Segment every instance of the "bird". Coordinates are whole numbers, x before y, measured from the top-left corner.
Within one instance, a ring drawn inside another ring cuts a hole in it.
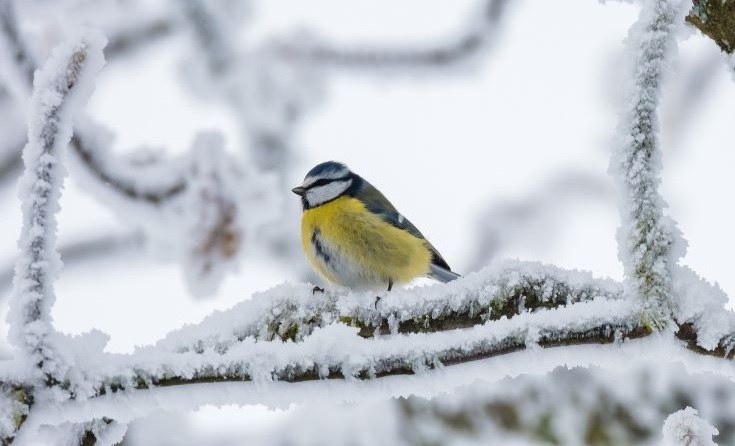
[[[382,193],[366,180],[349,169],[345,164],[335,161],[327,161],[317,165],[308,172],[302,184],[291,191],[300,196],[303,209],[301,228],[302,248],[311,266],[326,282],[357,290],[384,290],[391,291],[394,284],[405,284],[418,277],[425,276],[444,283],[457,279],[461,276],[454,272],[437,250],[410,221],[401,214]],[[319,287],[314,287],[313,292],[324,291]],[[377,296],[375,306],[381,298]]]

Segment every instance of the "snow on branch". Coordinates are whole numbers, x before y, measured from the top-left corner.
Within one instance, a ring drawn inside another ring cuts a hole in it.
[[[137,166],[120,157],[113,154],[110,149],[110,138],[100,130],[88,125],[79,129],[71,141],[71,147],[77,157],[81,161],[80,165],[88,172],[85,176],[89,178],[94,178],[97,182],[124,199],[134,201],[153,206],[158,206],[176,197],[180,197],[187,187],[182,170],[183,165],[176,160],[154,159],[148,167],[149,171],[155,168],[159,173],[166,173],[155,177],[155,181],[152,175],[141,175]]]
[[[169,353],[154,347],[144,348],[129,356],[112,357],[85,369],[90,383],[101,394],[125,390],[206,382],[251,381],[258,383],[274,381],[298,382],[329,378],[370,379],[387,376],[421,373],[430,369],[506,354],[527,348],[542,348],[595,343],[602,344],[648,335],[649,331],[642,324],[639,309],[625,301],[599,299],[488,322],[465,330],[450,330],[366,339],[358,334],[358,329],[338,322],[316,330],[301,342],[257,341],[252,336],[234,344],[224,352],[209,349],[197,352]]]
[[[110,138],[100,129],[86,123],[76,129],[71,141],[71,147],[88,171],[101,183],[125,197],[156,205],[181,194],[186,186],[182,173],[176,173],[175,161],[167,175],[160,176],[166,180],[155,183],[139,178],[135,169],[126,168],[125,161],[113,155],[108,148]],[[16,101],[24,104],[32,86],[35,64],[24,40],[17,29],[18,18],[13,7],[13,0],[0,0],[0,55],[5,55],[6,63],[0,64],[5,69],[0,72],[12,88]],[[122,36],[124,43],[118,40],[113,41],[113,54],[122,50],[120,46],[129,48],[133,41]],[[170,25],[152,25],[158,34],[170,29]],[[167,164],[160,160],[161,165]]]
[[[721,428],[718,440],[723,444],[732,444],[735,439],[735,426],[731,423],[735,413],[735,390],[728,378],[709,373],[692,374],[680,365],[658,363],[654,365],[637,365],[621,370],[577,367],[573,368],[559,367],[544,376],[524,375],[506,378],[491,386],[481,382],[430,398],[411,396],[407,398],[378,400],[355,405],[339,405],[308,402],[297,408],[282,422],[260,434],[251,444],[287,444],[293,446],[342,446],[357,434],[363,444],[400,444],[423,445],[442,439],[442,444],[486,444],[488,438],[507,444],[498,440],[507,436],[523,439],[522,445],[625,445],[658,444],[664,421],[669,414],[688,405],[702,409],[702,416]],[[196,445],[196,433],[191,441],[176,442],[180,446]],[[371,423],[366,426],[364,420],[369,418]],[[319,422],[329,418],[330,423]]]
[[[718,435],[720,431],[698,416],[698,411],[690,407],[686,408],[671,414],[665,421],[663,429],[664,439],[664,446],[718,446],[711,437]]]
[[[48,443],[63,446],[113,446],[122,444],[128,425],[119,423],[109,418],[104,417],[81,423],[66,423],[51,430],[46,436],[52,438],[48,438]]]
[[[339,289],[313,294],[311,284],[285,284],[256,295],[229,310],[211,315],[198,324],[171,333],[155,346],[171,352],[201,351],[210,350],[224,352],[236,343],[250,337],[260,340],[302,340],[317,329],[339,321],[359,328],[360,336],[369,337],[378,334],[424,332],[462,328],[527,312],[596,299],[617,300],[622,298],[622,292],[618,284],[613,281],[593,278],[590,273],[566,270],[536,263],[507,261],[466,276],[447,285],[436,285],[403,290],[395,290],[381,300],[376,309],[374,294],[355,292]]]
[[[651,333],[637,304],[623,298],[622,286],[608,280],[593,279],[589,274],[541,265],[515,262],[501,265],[468,275],[452,283],[397,291],[381,300],[375,310],[371,293],[331,292],[313,295],[309,284],[283,285],[258,295],[230,310],[212,315],[199,324],[172,333],[154,346],[143,348],[129,356],[117,356],[87,369],[91,387],[102,393],[114,392],[124,389],[188,384],[196,382],[257,381],[299,381],[341,377],[361,379],[418,372],[429,368],[486,358],[532,347],[548,347],[592,343],[608,343],[646,336]],[[702,334],[704,339],[717,339],[732,330],[734,315],[717,307],[720,299],[707,298],[708,285],[680,272],[675,283],[684,300],[691,302],[699,298],[700,310],[685,309],[674,316],[684,321],[710,322],[717,326]],[[693,338],[687,338],[683,329],[680,336],[692,350],[700,352],[705,348],[698,345],[696,329]],[[731,351],[716,350],[707,353],[725,358]],[[722,317],[702,313],[719,311]]]
[[[255,240],[254,235],[268,223],[275,220],[276,206],[280,204],[272,178],[260,174],[245,163],[244,158],[225,150],[224,138],[217,132],[201,132],[195,136],[189,151],[177,157],[163,160],[159,153],[149,150],[140,150],[125,158],[106,155],[110,142],[104,131],[98,130],[84,132],[84,137],[94,137],[88,146],[104,167],[99,170],[89,170],[90,162],[71,156],[70,161],[77,179],[101,202],[108,206],[124,221],[143,231],[147,245],[158,258],[167,261],[176,261],[181,264],[186,283],[193,295],[199,297],[213,295],[227,271],[235,269],[242,254]],[[131,179],[124,188],[134,195],[122,194],[118,188],[105,187],[98,174],[105,171],[115,171],[118,179],[125,178]],[[175,195],[169,195],[163,202],[145,193],[154,190],[162,191],[168,188],[177,188]],[[140,200],[143,195],[156,201]]]
[[[491,46],[509,4],[508,0],[485,0],[480,3],[479,11],[472,17],[467,30],[461,35],[445,43],[423,48],[362,48],[356,47],[350,48],[316,40],[311,41],[300,36],[278,42],[277,47],[279,53],[287,59],[306,61],[327,66],[358,69],[420,69],[450,67],[467,62]]]
[[[422,374],[431,369],[475,361],[524,350],[585,344],[610,344],[651,335],[638,302],[624,299],[621,285],[608,280],[593,279],[589,274],[518,262],[493,267],[449,283],[398,291],[382,299],[375,310],[373,294],[337,292],[313,295],[310,284],[281,285],[231,309],[211,316],[198,325],[179,330],[153,346],[141,348],[131,355],[89,354],[91,346],[81,343],[74,350],[79,352],[75,362],[85,379],[68,401],[36,406],[39,415],[24,425],[25,432],[33,432],[42,424],[82,423],[107,415],[123,424],[149,411],[151,398],[160,404],[160,390],[184,385],[188,392],[197,392],[190,384],[253,382],[257,385],[277,380],[288,383],[343,378],[350,381],[409,374]],[[716,308],[717,299],[707,299],[708,284],[686,277],[675,284],[689,303],[700,297],[705,311]],[[703,322],[707,320],[701,309],[690,308],[676,316]],[[669,339],[659,337],[651,342],[666,341],[665,358],[682,349]],[[650,361],[653,344],[629,343]],[[728,326],[718,325],[717,334],[733,326],[731,313]],[[209,401],[201,394],[193,399],[197,405]],[[502,370],[501,375],[529,372]],[[135,401],[143,402],[145,408],[137,408]]]
[[[31,391],[29,388],[0,382],[0,444],[6,444],[3,440],[12,437],[17,430],[27,418],[30,408]]]
[[[105,43],[104,39],[95,35],[86,35],[75,42],[63,44],[55,49],[50,59],[36,75],[31,103],[28,130],[28,142],[22,153],[26,169],[19,188],[19,196],[22,202],[23,226],[18,244],[20,253],[17,260],[13,294],[9,316],[11,341],[31,355],[33,361],[49,380],[60,381],[65,378],[65,360],[56,354],[52,339],[54,333],[50,313],[54,300],[53,282],[60,268],[59,254],[56,250],[56,218],[63,179],[65,173],[60,158],[72,135],[72,121],[91,94],[94,77],[104,63],[102,52]]]
[[[593,278],[591,274],[530,262],[504,261],[448,284],[393,291],[374,308],[374,295],[336,290],[313,294],[310,284],[285,284],[256,295],[229,310],[215,313],[196,325],[186,327],[172,333],[156,344],[156,348],[178,353],[214,351],[223,353],[243,339],[301,341],[316,329],[340,322],[359,328],[359,336],[367,337],[383,334],[428,332],[464,328],[517,315],[596,299],[623,300],[623,287],[616,281]],[[735,354],[735,314],[725,308],[729,298],[715,285],[709,284],[687,268],[676,267],[673,271],[673,285],[676,297],[674,319],[682,327],[677,336],[692,350],[720,357],[729,357]]]
[[[26,103],[31,93],[36,62],[24,38],[18,28],[19,19],[14,8],[14,0],[0,0],[0,74],[7,88],[12,94],[12,98],[0,97],[3,102],[16,103],[11,113],[6,112],[7,104],[3,104],[3,120],[7,136],[3,139],[2,152],[8,153],[0,153],[0,178],[12,175],[20,165],[20,154],[25,140],[16,143],[12,130],[25,127],[24,123],[19,125],[12,125],[26,114],[19,112]],[[144,16],[138,11],[131,11],[139,15],[132,21],[137,24],[132,27],[119,27],[115,29],[105,52],[108,58],[128,53],[144,44],[171,33],[173,27],[169,20],[160,17],[152,19]],[[72,146],[82,159],[88,161],[90,169],[98,174],[100,180],[118,189],[124,194],[155,202],[160,201],[183,190],[182,186],[165,189],[161,191],[139,191],[129,185],[135,178],[125,177],[119,178],[115,170],[105,169],[109,165],[99,159],[99,155],[95,155],[94,150],[83,142],[93,138],[83,138],[76,134],[72,141]]]
[[[117,233],[101,234],[95,234],[87,238],[73,241],[59,247],[58,250],[65,266],[77,264],[113,254],[120,254],[128,252],[142,251],[143,243],[142,234],[135,232],[121,234]],[[3,292],[12,286],[15,258],[14,260],[0,263],[0,298],[0,302],[4,301]]]
[[[619,255],[623,262],[631,293],[641,299],[647,312],[647,324],[659,329],[667,325],[672,311],[671,296],[671,269],[680,254],[673,246],[679,242],[674,224],[664,217],[664,201],[658,191],[660,180],[660,152],[658,138],[657,110],[662,77],[675,51],[676,37],[685,9],[684,0],[653,0],[644,2],[638,21],[630,31],[627,44],[630,52],[632,70],[628,95],[618,128],[618,144],[611,163],[611,169],[618,181],[622,196],[619,201],[622,223],[618,237]]]
[[[245,220],[239,214],[244,212],[243,206],[238,206],[237,196],[242,194],[240,178],[246,175],[233,169],[232,162],[224,155],[224,139],[218,132],[197,134],[192,146],[190,173],[188,183],[186,208],[196,214],[186,221],[190,242],[187,247],[189,251],[184,257],[184,276],[192,292],[198,296],[211,294],[222,279],[226,271],[234,266],[244,238],[249,228],[242,226]]]

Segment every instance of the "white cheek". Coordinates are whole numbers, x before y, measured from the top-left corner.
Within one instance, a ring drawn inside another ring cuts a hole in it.
[[[352,183],[352,179],[345,181],[338,181],[334,182],[308,190],[306,194],[306,199],[311,206],[315,206],[331,200],[337,197],[349,188]]]

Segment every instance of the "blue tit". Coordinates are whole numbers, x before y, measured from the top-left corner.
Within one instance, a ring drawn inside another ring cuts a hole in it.
[[[459,277],[449,266],[440,254],[412,223],[397,211],[381,192],[360,176],[352,172],[342,163],[330,161],[318,165],[308,172],[301,186],[291,190],[301,197],[303,206],[302,229],[302,247],[310,264],[327,282],[359,290],[391,289],[394,284],[407,283],[417,277],[426,276],[442,282],[448,282]]]

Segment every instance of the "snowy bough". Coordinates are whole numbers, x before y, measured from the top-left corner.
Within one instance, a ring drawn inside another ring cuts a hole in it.
[[[715,372],[731,383],[735,378],[735,314],[725,309],[727,295],[677,263],[685,244],[665,210],[659,191],[660,161],[657,114],[662,79],[676,54],[677,37],[690,5],[682,0],[647,0],[628,37],[629,77],[628,96],[621,114],[611,170],[619,185],[622,223],[618,247],[627,275],[624,283],[595,278],[589,274],[533,263],[499,262],[448,284],[394,291],[375,308],[372,294],[333,290],[313,296],[311,284],[284,284],[259,294],[229,310],[211,315],[199,324],[173,332],[159,342],[128,355],[103,353],[106,337],[97,331],[80,337],[66,337],[55,330],[50,316],[54,298],[53,282],[61,267],[54,237],[68,144],[85,159],[84,140],[71,135],[103,62],[104,39],[91,33],[59,46],[35,76],[29,112],[27,143],[23,151],[25,170],[20,189],[24,216],[9,321],[16,358],[0,363],[0,438],[3,444],[25,444],[48,433],[68,444],[116,444],[122,440],[128,423],[161,407],[180,410],[208,404],[265,404],[278,407],[319,398],[351,401],[363,397],[434,396],[478,379],[498,380],[524,373],[543,374],[566,364],[606,367],[633,358],[658,362],[684,363],[689,370]],[[188,185],[174,184],[175,193],[187,193],[189,203],[202,211],[191,234],[209,234],[197,226],[216,228],[220,238],[202,238],[196,246],[212,248],[187,266],[195,271],[207,269],[231,249],[245,229],[234,226],[232,192],[238,190],[241,172],[232,173],[221,157],[209,158],[205,154],[220,154],[223,142],[215,135],[203,135],[194,142],[194,164],[179,166],[178,173],[193,169]],[[661,428],[670,444],[708,444],[717,431],[690,408],[672,414]],[[155,202],[154,196],[109,177],[114,187]],[[85,161],[104,173],[106,165],[89,151]],[[534,366],[523,360],[524,355],[536,359]],[[421,411],[420,403],[405,410]]]

